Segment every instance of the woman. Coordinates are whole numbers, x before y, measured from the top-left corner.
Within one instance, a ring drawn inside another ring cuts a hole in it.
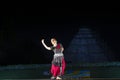
[[[41,40],[43,41],[41,41],[44,47],[48,50],[53,50],[54,54],[54,56],[52,62],[51,71],[52,75],[51,79],[56,79],[54,78],[59,79],[61,79],[61,77],[64,73],[65,68],[66,64],[65,62],[63,53],[64,49],[62,45],[63,44],[57,43],[57,41],[54,37],[53,39],[52,37],[51,42],[53,46],[49,47],[44,43],[44,39]]]

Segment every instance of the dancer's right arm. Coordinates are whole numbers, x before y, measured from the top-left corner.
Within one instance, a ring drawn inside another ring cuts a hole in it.
[[[47,50],[51,50],[51,48],[47,46],[44,42],[44,39],[41,40],[41,41],[43,45]]]

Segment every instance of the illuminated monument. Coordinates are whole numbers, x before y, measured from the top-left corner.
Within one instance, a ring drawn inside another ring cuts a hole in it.
[[[81,63],[88,62],[86,63],[101,62],[105,62],[109,60],[110,59],[110,55],[107,54],[110,53],[109,49],[108,49],[103,40],[101,40],[97,34],[93,31],[90,29],[86,27],[82,27],[84,28],[80,28],[78,32],[73,38],[68,48],[66,49],[65,54],[66,61],[70,63]]]

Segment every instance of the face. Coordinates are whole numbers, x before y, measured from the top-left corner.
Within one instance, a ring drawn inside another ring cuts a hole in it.
[[[52,45],[56,45],[57,43],[56,39],[53,39],[52,37],[51,41]]]

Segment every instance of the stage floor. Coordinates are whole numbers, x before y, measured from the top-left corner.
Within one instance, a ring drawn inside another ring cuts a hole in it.
[[[120,80],[120,65],[118,66],[102,66],[98,67],[100,66],[83,67],[75,66],[71,66],[67,67],[65,76],[63,80],[114,80]],[[35,68],[30,68],[33,67],[33,65],[30,66],[29,67],[25,65],[18,65],[16,66],[1,66],[0,69],[0,80],[50,80],[51,75],[48,73],[49,69],[50,66],[42,65],[39,66]],[[79,79],[79,77],[85,77],[85,78]],[[86,75],[87,77],[87,79],[86,79]],[[34,67],[35,66],[36,66],[35,64]]]

